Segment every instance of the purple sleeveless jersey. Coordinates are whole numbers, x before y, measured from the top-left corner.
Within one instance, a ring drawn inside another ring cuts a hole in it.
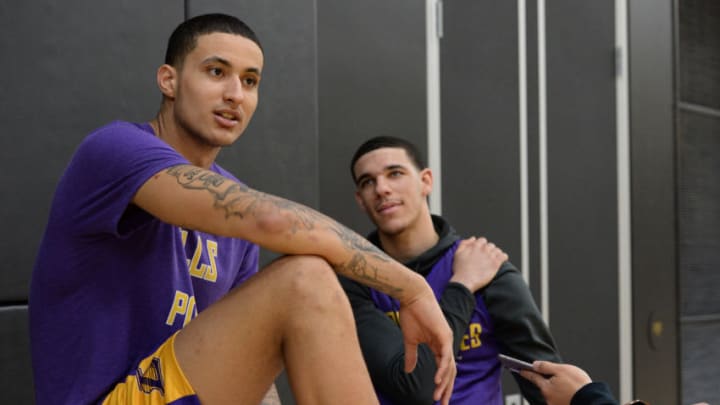
[[[95,404],[120,380],[131,373],[138,360],[152,353],[163,341],[185,325],[197,314],[257,271],[258,247],[245,241],[186,230],[160,221],[130,203],[138,188],[154,174],[171,166],[189,162],[154,135],[150,125],[114,122],[93,132],[80,145],[58,185],[32,277],[29,306],[32,355],[37,404]],[[237,180],[219,166],[213,165],[212,171]]]
[[[450,403],[456,405],[470,404],[499,405],[503,404],[501,388],[501,366],[498,359],[498,345],[494,337],[493,325],[484,303],[480,295],[476,293],[476,305],[469,326],[462,339],[460,350],[456,357],[457,375]],[[432,288],[438,301],[452,276],[452,267],[455,250],[459,244],[459,240],[451,247],[433,267],[426,277],[427,281]],[[372,298],[378,308],[397,321],[399,303],[394,299],[371,288]],[[379,392],[377,393],[381,403],[385,405],[394,405]]]

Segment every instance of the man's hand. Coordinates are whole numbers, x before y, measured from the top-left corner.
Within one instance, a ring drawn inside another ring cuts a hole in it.
[[[405,349],[405,372],[409,373],[415,368],[417,357],[417,346],[421,343],[427,344],[434,354],[437,367],[435,378],[436,387],[433,396],[436,401],[441,400],[443,405],[449,404],[457,371],[452,346],[452,333],[445,318],[442,313],[432,290],[427,285],[427,292],[405,305],[401,305],[400,312],[400,324],[403,334]]]
[[[535,361],[533,364],[533,371],[525,370],[520,370],[520,375],[534,383],[540,390],[549,405],[567,405],[578,390],[592,381],[588,374],[578,367],[568,364],[561,364],[545,361]]]
[[[487,240],[483,237],[479,238],[471,237],[461,241],[454,255],[453,272],[453,276],[449,281],[458,282],[464,285],[473,293],[485,286],[491,281],[503,263],[508,260],[508,255],[495,245]]]

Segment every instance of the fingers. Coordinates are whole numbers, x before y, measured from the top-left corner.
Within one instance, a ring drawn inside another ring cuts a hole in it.
[[[448,356],[440,357],[436,356],[436,363],[439,366],[435,376],[436,387],[433,396],[434,400],[439,401],[444,405],[448,405],[452,394],[455,378],[457,372],[451,350]],[[443,353],[447,354],[448,350],[444,350]]]
[[[508,255],[500,248],[493,243],[488,241],[484,236],[479,238],[472,236],[461,241],[459,245],[457,250],[458,252],[467,249],[471,247],[476,247],[489,254],[494,258],[492,259],[500,260],[504,262],[508,259]]]
[[[436,396],[441,402],[442,405],[449,405],[452,394],[454,382],[454,376],[452,379],[448,380],[448,384],[445,386],[444,391],[441,398],[437,394]]]
[[[477,238],[473,236],[465,239],[461,240],[458,246],[457,251],[461,251],[466,249],[474,243],[476,242]]]
[[[519,373],[522,377],[530,381],[535,385],[539,387],[545,378],[543,375],[539,374],[536,372],[529,370],[520,370]]]
[[[406,343],[404,344],[405,348],[405,357],[404,372],[409,373],[413,371],[416,365],[417,361],[417,344]]]
[[[533,369],[535,372],[545,376],[551,376],[557,374],[563,366],[562,364],[555,363],[547,361],[533,361]]]

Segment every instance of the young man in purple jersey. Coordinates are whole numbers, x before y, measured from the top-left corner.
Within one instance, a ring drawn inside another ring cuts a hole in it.
[[[539,360],[559,361],[559,357],[552,338],[520,273],[507,260],[507,254],[483,237],[462,239],[442,217],[430,214],[427,198],[432,190],[433,180],[432,171],[423,163],[416,146],[400,138],[383,136],[370,139],[360,146],[352,159],[350,168],[356,187],[356,199],[360,207],[378,228],[367,237],[375,245],[425,278],[432,287],[454,335],[454,347],[458,371],[451,404],[502,404],[500,352],[528,361]],[[340,278],[353,308],[361,347],[374,385],[383,404],[433,404],[430,382],[436,367],[430,351],[423,347],[419,349],[418,366],[411,374],[404,374],[402,364],[405,354],[397,322],[402,320],[397,301],[382,292],[347,279]],[[545,404],[542,395],[531,382],[514,375],[524,396],[531,404]]]
[[[448,402],[456,372],[452,348],[452,334],[425,279],[395,261],[356,234],[331,219],[307,207],[249,188],[214,162],[221,148],[232,145],[246,129],[256,108],[264,54],[254,32],[238,19],[227,15],[214,14],[195,17],[179,25],[169,39],[165,62],[157,71],[157,83],[163,98],[157,117],[146,123],[115,122],[95,130],[81,143],[58,184],[33,273],[30,297],[30,328],[36,400],[38,404],[193,404],[258,403],[284,366],[298,404],[377,403],[357,341],[351,309],[334,273],[341,274],[392,296],[401,302],[403,340],[407,355],[404,368],[410,372],[415,366],[417,344],[429,344],[440,367],[431,382],[435,398]],[[258,245],[286,254],[257,273]]]

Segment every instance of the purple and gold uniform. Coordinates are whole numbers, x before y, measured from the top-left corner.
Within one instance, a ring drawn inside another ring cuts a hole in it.
[[[500,364],[498,358],[499,350],[493,334],[493,325],[482,298],[479,294],[475,297],[476,304],[468,326],[460,342],[459,352],[456,357],[457,373],[451,401],[453,405],[464,404],[476,404],[499,405],[503,404],[500,379]],[[456,241],[435,264],[426,276],[427,281],[433,290],[439,301],[453,274],[452,269],[454,254],[460,241]],[[374,304],[397,322],[399,304],[397,300],[375,290],[370,290]],[[381,403],[387,405],[394,404],[378,392]]]
[[[473,293],[460,283],[450,282],[455,251],[461,238],[444,218],[433,215],[432,220],[438,239],[437,243],[426,251],[404,263],[409,268],[426,278],[432,288],[454,336],[453,346],[458,371],[450,404],[501,404],[501,371],[497,353],[501,352],[528,361],[537,359],[561,362],[552,337],[519,271],[509,262],[503,263],[494,279],[485,287]],[[402,333],[397,324],[398,303],[372,289],[344,277],[339,277],[351,303],[361,348],[374,386],[383,404],[411,405],[432,403],[436,368],[432,351],[425,345],[418,346],[417,367],[410,373],[404,373],[404,349]],[[525,399],[532,405],[545,405],[545,399],[532,382],[512,373]],[[378,233],[374,231],[367,238],[382,250]]]
[[[155,135],[149,124],[135,124],[118,121],[98,129],[87,137],[78,148],[58,185],[32,277],[29,308],[32,355],[37,404],[82,404],[101,403],[116,384],[133,382],[138,390],[168,396],[165,401],[180,403],[197,403],[190,387],[170,387],[188,382],[170,368],[166,377],[163,362],[174,361],[174,354],[163,344],[196,315],[256,272],[258,263],[258,247],[246,241],[187,230],[162,222],[130,203],[140,186],[153,175],[172,166],[190,163]],[[212,171],[235,180],[227,171],[213,163]]]

